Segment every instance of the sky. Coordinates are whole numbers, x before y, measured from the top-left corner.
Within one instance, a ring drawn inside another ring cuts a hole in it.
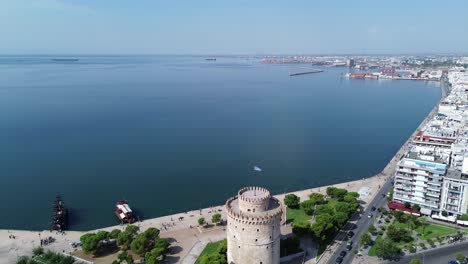
[[[389,1],[351,0],[334,1],[330,0],[190,0],[0,0],[0,54],[250,54],[254,55],[273,54],[390,54],[413,53],[468,53],[468,0],[425,1],[393,0]]]

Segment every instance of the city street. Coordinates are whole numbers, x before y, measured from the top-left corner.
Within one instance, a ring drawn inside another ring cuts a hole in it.
[[[385,205],[387,201],[385,195],[390,191],[391,187],[391,182],[389,179],[380,190],[375,198],[369,205],[365,211],[360,215],[360,219],[357,221],[355,225],[351,224],[347,225],[352,227],[345,230],[347,231],[351,230],[356,234],[348,240],[353,242],[353,247],[347,254],[344,258],[343,263],[351,263],[354,257],[355,257],[354,250],[358,248],[360,242],[360,238],[361,234],[367,232],[368,226],[374,222],[377,210],[374,212],[371,211],[372,207],[379,208]],[[328,262],[330,264],[335,263],[336,259],[338,258],[341,251],[346,251],[346,247],[347,241],[342,241],[341,240],[341,245],[337,248],[333,255]],[[368,214],[372,212],[373,218],[368,218]],[[344,235],[340,237],[344,238]]]

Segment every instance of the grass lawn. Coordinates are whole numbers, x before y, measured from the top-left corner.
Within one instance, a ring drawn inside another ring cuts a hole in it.
[[[424,240],[431,239],[435,238],[439,236],[444,236],[457,233],[457,230],[451,227],[435,224],[430,224],[424,228],[424,236],[423,234],[423,230],[422,226],[417,227],[415,231],[422,235],[421,236],[420,238]],[[408,224],[405,223],[401,223],[397,221],[394,221],[394,225],[398,227],[407,228],[408,228]]]
[[[376,252],[375,246],[376,242],[381,240],[383,239],[382,236],[379,235],[375,240],[373,245],[370,249],[368,253],[369,256],[377,256],[375,250]]]
[[[197,259],[195,263],[195,264],[199,264],[199,262],[202,256],[214,253],[217,249],[220,243],[224,241],[225,240],[223,240],[216,242],[212,242],[208,243]]]
[[[445,226],[433,224],[429,224],[431,225],[426,226],[425,230],[424,235],[421,235],[421,238],[426,240],[435,238],[439,236],[444,236],[457,233],[457,230],[453,228]],[[421,234],[423,233],[423,228],[419,226],[416,230],[416,231]]]
[[[287,208],[286,213],[286,222],[288,223],[292,223],[292,222],[296,223],[305,221],[309,221],[311,218],[312,217],[308,215],[301,209],[293,209]]]

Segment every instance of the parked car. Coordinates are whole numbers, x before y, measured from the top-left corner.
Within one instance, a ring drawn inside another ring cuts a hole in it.
[[[350,244],[349,243],[346,247],[346,248],[349,252],[352,248],[352,245]]]
[[[342,257],[338,257],[335,262],[336,263],[341,264],[343,260],[343,258]]]
[[[353,235],[354,237],[354,232],[353,231],[349,231],[347,234],[347,236],[351,238]]]
[[[373,214],[371,213],[369,213],[368,218],[372,218],[373,216]]]
[[[374,211],[376,210],[376,207],[374,206],[372,206],[371,210]]]
[[[346,256],[347,252],[345,251],[341,251],[340,254],[340,256],[344,258]]]

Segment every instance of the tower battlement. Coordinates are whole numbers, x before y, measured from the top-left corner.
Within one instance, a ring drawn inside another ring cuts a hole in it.
[[[227,200],[225,205],[227,216],[228,263],[233,264],[268,263],[279,264],[280,226],[283,214],[283,209],[279,200],[273,197],[267,189],[259,187],[247,187],[239,190],[238,195]]]

